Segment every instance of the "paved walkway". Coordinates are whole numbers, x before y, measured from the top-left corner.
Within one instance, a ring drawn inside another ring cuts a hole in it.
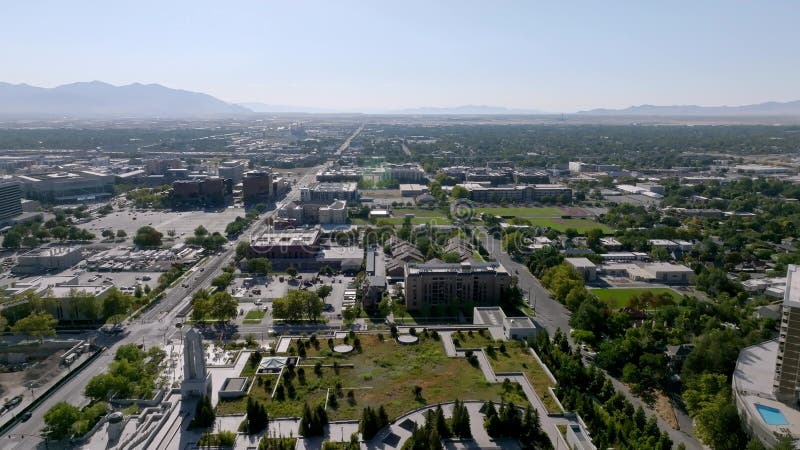
[[[560,437],[557,431],[556,425],[566,425],[572,423],[572,420],[561,417],[557,417],[549,416],[547,409],[539,396],[527,378],[521,374],[504,374],[498,377],[483,350],[472,350],[478,359],[479,365],[485,377],[489,382],[496,383],[501,382],[507,378],[511,381],[517,382],[521,385],[526,397],[532,406],[538,411],[542,428],[547,434],[551,441],[554,445]],[[447,331],[438,333],[443,341],[447,356],[452,357],[463,357],[466,352],[456,349],[452,339],[452,332]]]
[[[404,442],[411,436],[413,423],[420,427],[425,425],[425,413],[430,410],[434,410],[438,405],[431,405],[426,407],[416,410],[399,417],[386,428],[382,430],[372,439],[362,444],[362,449],[394,449],[401,448]],[[503,439],[495,440],[487,434],[483,425],[484,415],[479,411],[484,402],[476,401],[464,401],[470,416],[470,427],[473,438],[470,442],[449,443],[448,448],[514,449],[519,448],[514,441]],[[452,416],[453,403],[441,404],[446,417]]]

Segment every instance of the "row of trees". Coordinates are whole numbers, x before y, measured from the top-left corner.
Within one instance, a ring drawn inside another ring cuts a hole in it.
[[[362,410],[362,417],[359,423],[359,431],[361,432],[363,439],[368,440],[375,436],[379,430],[389,425],[389,418],[382,404],[377,411],[369,406]]]
[[[214,320],[222,322],[226,322],[237,316],[238,312],[238,302],[226,291],[217,291],[210,295],[206,289],[200,289],[194,295],[192,301],[192,319],[196,322],[202,323],[209,320]]]
[[[45,221],[41,215],[34,216],[32,220],[22,223],[14,225],[11,229],[6,232],[2,244],[3,248],[12,249],[23,247],[34,248],[52,239],[60,241],[89,241],[95,238],[94,234],[84,229],[79,228],[73,224],[72,220],[62,209],[55,213],[55,218]]]
[[[312,410],[305,402],[303,409],[299,426],[299,434],[305,437],[322,436],[324,433],[324,428],[329,422],[327,414],[323,405],[318,405]]]
[[[83,410],[67,402],[62,401],[57,403],[44,414],[44,421],[47,428],[48,437],[55,439],[61,439],[73,436],[82,436],[88,432],[108,411],[108,404],[104,402],[96,402],[84,408]]]
[[[291,321],[310,320],[318,320],[322,313],[324,305],[322,300],[317,293],[307,290],[292,290],[284,297],[273,300],[273,309],[272,313],[274,318]]]
[[[207,229],[202,225],[199,225],[194,231],[194,235],[186,240],[187,244],[201,247],[206,250],[212,252],[220,250],[229,240],[218,232],[209,233]]]
[[[110,363],[108,372],[94,376],[86,385],[84,391],[86,396],[96,401],[114,398],[150,398],[156,386],[156,380],[160,373],[159,367],[165,356],[165,352],[157,347],[153,347],[146,353],[135,344],[128,344],[120,347],[115,354],[114,360]]]
[[[500,403],[499,411],[491,401],[484,404],[482,410],[485,415],[484,426],[490,436],[495,437],[512,437],[520,440],[522,447],[527,449],[536,448],[552,448],[549,439],[541,426],[538,411],[533,409],[530,404],[526,407],[524,415],[519,408],[512,403]]]

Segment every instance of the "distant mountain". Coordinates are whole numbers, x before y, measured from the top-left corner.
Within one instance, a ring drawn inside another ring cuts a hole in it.
[[[325,114],[338,113],[342,111],[331,109],[312,107],[281,105],[275,105],[257,102],[252,103],[238,103],[238,105],[257,113],[304,113]]]
[[[142,84],[138,83],[122,86],[116,86],[103,82],[93,81],[73,83],[52,88],[44,88],[21,84],[0,83],[0,116],[19,118],[75,117],[86,118],[117,117],[208,117],[242,115],[252,113],[249,109],[228,103],[206,94],[169,88],[156,84]]]
[[[661,106],[649,105],[632,106],[624,109],[596,109],[585,111],[580,111],[576,114],[600,116],[737,116],[741,117],[756,116],[800,116],[800,100],[790,102],[768,102],[756,104],[739,106],[708,106],[686,105]]]
[[[447,115],[518,115],[541,114],[547,114],[546,112],[532,109],[516,109],[503,107],[480,105],[465,105],[454,107],[423,107],[390,111],[386,113],[390,114]]]

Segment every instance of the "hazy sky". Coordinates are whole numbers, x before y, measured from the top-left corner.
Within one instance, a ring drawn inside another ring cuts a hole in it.
[[[78,81],[100,80],[116,84],[142,82],[205,92],[231,102],[249,101],[354,110],[481,104],[560,111],[639,104],[739,104],[800,99],[800,3],[796,1],[550,1],[386,1],[382,0],[346,1],[159,1],[3,0],[0,15],[0,81],[49,86]]]

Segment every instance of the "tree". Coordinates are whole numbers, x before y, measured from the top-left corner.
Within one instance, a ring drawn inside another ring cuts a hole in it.
[[[327,285],[323,285],[318,288],[316,292],[319,298],[324,301],[324,300],[332,291],[333,290],[331,286]]]
[[[297,269],[293,267],[289,267],[286,271],[287,275],[293,280],[298,274],[298,273]]]
[[[236,258],[237,260],[241,260],[247,253],[250,247],[250,243],[246,241],[243,241],[238,243],[235,250]]]
[[[114,238],[115,234],[112,229],[106,229],[101,232],[101,236],[106,237],[104,238],[110,239]]]
[[[196,404],[195,415],[190,424],[190,428],[207,428],[213,425],[215,418],[215,413],[210,400],[210,396],[205,396]]]
[[[125,230],[121,229],[118,229],[116,233],[117,238],[121,239],[125,239],[127,236],[127,234]]]
[[[452,431],[455,436],[463,439],[472,437],[470,427],[470,422],[469,413],[465,405],[456,399],[453,407],[452,424]]]
[[[203,237],[209,234],[208,230],[202,225],[199,226],[194,229],[194,235],[198,237]]]
[[[17,321],[12,328],[12,331],[16,333],[25,333],[32,337],[37,338],[41,341],[44,337],[53,336],[55,335],[55,325],[59,322],[49,312],[34,312],[27,316]]]
[[[222,322],[226,322],[237,316],[238,310],[238,303],[226,290],[213,293],[209,299],[210,304],[209,309],[210,316]]]
[[[102,308],[103,316],[107,319],[112,316],[116,316],[127,313],[129,308],[131,307],[131,301],[130,297],[117,290],[116,288],[112,288],[103,300],[103,304]]]
[[[249,272],[258,275],[264,276],[271,272],[272,268],[271,262],[266,258],[252,258],[247,260],[247,268]],[[237,249],[238,252],[238,246]]]
[[[455,199],[465,199],[469,198],[470,194],[469,190],[468,190],[464,187],[460,185],[457,185],[452,188],[451,193],[451,197]]]
[[[416,401],[422,401],[422,387],[418,385],[414,385],[412,389],[412,392]]]
[[[22,236],[20,232],[13,230],[9,230],[6,234],[3,240],[3,247],[9,249],[15,249],[19,248],[22,240]]]
[[[134,238],[133,239],[134,244],[140,247],[157,247],[162,245],[162,240],[163,234],[159,232],[150,226],[143,226],[138,229]]]
[[[47,427],[49,437],[56,439],[61,439],[70,436],[72,427],[81,417],[81,413],[78,408],[66,402],[62,401],[57,403],[44,414],[44,420]]]
[[[273,317],[286,320],[297,321],[304,319],[313,320],[317,319],[321,315],[323,308],[323,302],[315,292],[304,290],[291,290],[285,297],[273,300]]]

